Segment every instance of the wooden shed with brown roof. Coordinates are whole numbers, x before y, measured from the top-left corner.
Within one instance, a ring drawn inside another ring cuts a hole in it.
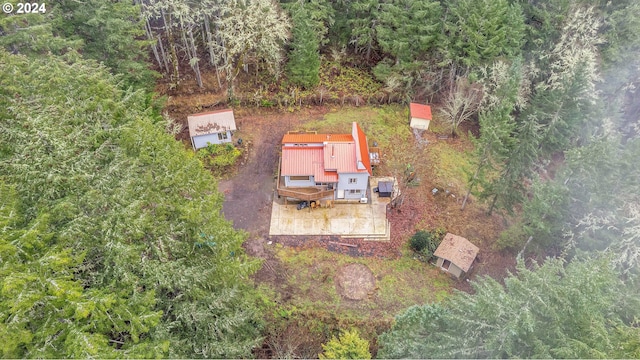
[[[437,257],[436,266],[458,278],[469,272],[473,265],[479,251],[478,247],[465,238],[460,236],[449,233],[447,233],[441,243],[433,254]]]

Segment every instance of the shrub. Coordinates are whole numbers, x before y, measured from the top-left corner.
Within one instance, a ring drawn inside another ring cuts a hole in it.
[[[410,239],[410,248],[416,252],[427,257],[423,260],[427,261],[431,260],[434,252],[437,248],[441,241],[444,234],[444,229],[439,228],[431,232],[428,232],[424,230],[417,231]]]
[[[202,161],[205,167],[209,169],[216,168],[221,168],[233,165],[241,154],[241,151],[229,143],[225,144],[210,144],[206,147],[199,150],[197,154],[198,158]]]
[[[510,250],[512,251],[520,249],[524,246],[527,235],[525,231],[522,221],[518,221],[507,229],[502,232],[499,237],[495,244],[495,248],[498,250]]]
[[[428,246],[431,241],[432,235],[428,232],[423,230],[419,230],[413,235],[410,240],[410,245],[411,249],[417,252],[421,252]]]
[[[371,355],[369,351],[369,342],[361,338],[357,330],[354,329],[349,331],[342,331],[342,332],[339,338],[334,337],[326,344],[321,345],[325,353],[319,354],[319,359],[371,359]]]

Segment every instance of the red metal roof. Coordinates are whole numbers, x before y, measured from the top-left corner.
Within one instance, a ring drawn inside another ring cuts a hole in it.
[[[301,176],[314,175],[316,171],[317,165],[322,167],[323,161],[323,149],[318,147],[306,148],[286,147],[282,147],[281,175],[286,176]]]
[[[324,146],[324,169],[327,170],[336,171],[339,173],[355,173],[365,171],[357,169],[356,152],[356,147],[354,143],[329,143]]]
[[[283,144],[288,143],[313,143],[334,142],[353,142],[354,140],[351,134],[285,134],[282,141]]]
[[[334,171],[325,171],[323,159],[323,148],[315,147],[308,148],[286,147],[282,147],[281,176],[313,176],[316,182],[338,182],[338,173]]]
[[[314,178],[316,182],[321,182],[325,183],[338,182],[338,174],[337,172],[333,172],[325,171],[322,169],[320,167],[314,175]]]
[[[432,120],[432,115],[430,106],[416,103],[410,103],[410,116],[413,118],[417,118],[429,120]]]
[[[365,167],[367,172],[372,176],[372,171],[370,161],[369,149],[368,148],[367,139],[364,133],[357,123],[355,121],[352,125],[356,128],[357,132],[358,141],[360,149],[356,150],[360,152],[360,159]]]
[[[281,176],[314,176],[316,182],[337,182],[339,173],[352,173],[367,172],[371,175],[371,168],[366,135],[354,121],[351,134],[288,134],[283,137],[281,172]],[[284,144],[311,144],[323,144],[322,147],[292,146],[284,146]],[[361,161],[366,169],[358,169],[358,161]]]

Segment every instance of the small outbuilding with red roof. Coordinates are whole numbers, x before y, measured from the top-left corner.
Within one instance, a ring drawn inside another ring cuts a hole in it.
[[[427,130],[429,126],[432,116],[431,109],[429,105],[425,105],[416,103],[410,103],[410,127],[416,129]]]

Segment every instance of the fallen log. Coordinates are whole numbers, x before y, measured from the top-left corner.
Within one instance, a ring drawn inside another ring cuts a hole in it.
[[[359,245],[345,243],[330,241],[329,242],[330,244],[334,244],[344,246],[355,248],[359,247],[357,246]]]

